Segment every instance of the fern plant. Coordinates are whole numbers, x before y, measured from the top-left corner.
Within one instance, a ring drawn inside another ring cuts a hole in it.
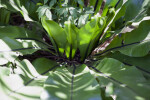
[[[148,100],[150,97],[149,93],[150,91],[150,61],[150,53],[149,55],[150,47],[150,33],[149,0],[94,0],[73,0],[75,1],[67,0],[28,0],[30,1],[22,0],[0,0],[0,9],[6,9],[12,13],[20,13],[31,27],[29,28],[25,26],[23,27],[11,25],[8,23],[0,25],[0,95],[1,93],[0,99],[7,100]]]

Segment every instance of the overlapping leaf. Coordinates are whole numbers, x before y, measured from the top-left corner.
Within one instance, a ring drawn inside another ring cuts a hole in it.
[[[121,28],[126,26],[124,25],[129,25],[133,22],[135,22],[139,21],[147,15],[147,12],[149,12],[148,7],[149,9],[149,0],[121,0],[121,1],[118,6],[117,8],[118,10],[115,17],[113,21],[113,24],[115,24],[115,28],[114,26],[115,29],[119,29]],[[137,7],[138,5],[138,9]]]
[[[10,11],[7,10],[3,8],[0,8],[0,14],[1,12],[0,19],[0,25],[3,24],[8,24],[9,22],[10,15]]]
[[[127,65],[132,66],[134,66],[145,75],[148,77],[146,78],[150,77],[150,64],[149,59],[150,61],[150,55],[149,54],[143,57],[132,57],[124,55],[118,52],[114,52],[114,53],[108,55],[108,57],[111,57],[116,59],[122,62]]]
[[[60,100],[81,100],[79,99],[86,100],[100,100],[100,90],[96,81],[93,76],[89,73],[89,69],[84,65],[83,66],[79,66],[75,69],[72,69],[75,71],[71,72],[66,69],[67,68],[62,67],[58,69],[54,72],[51,72],[50,75],[46,81],[44,86],[45,88],[44,92],[43,90],[43,95],[41,95],[41,99],[46,100],[52,99],[53,100],[55,99]]]
[[[51,41],[53,45],[54,47],[55,45],[55,49],[59,55],[64,53],[65,48],[67,40],[66,38],[66,34],[63,28],[62,28],[55,22],[51,20],[46,20],[46,19],[44,16],[42,19],[42,24],[45,29],[48,33]]]
[[[44,49],[46,50],[49,46],[49,45],[42,41],[39,35],[34,33],[33,32],[20,27],[12,26],[1,26],[0,29],[0,45],[1,43],[0,50],[0,57],[3,58],[3,61],[0,63],[3,64],[7,62],[8,59],[8,61],[12,61],[19,55],[26,54],[30,54],[40,49]],[[16,53],[17,52],[19,53]]]
[[[122,36],[116,36],[114,39],[105,50],[98,54],[96,55],[100,55],[114,50],[118,50],[123,54],[130,56],[137,57],[139,57],[147,55],[150,49],[149,47],[149,43],[150,39],[149,37],[150,29],[149,31],[150,27],[150,20],[145,20],[147,21],[144,21],[140,24],[138,28],[130,32],[123,34],[120,35]]]
[[[1,87],[0,93],[2,93],[2,97],[1,95],[0,99],[15,100],[21,99],[23,100],[27,99],[28,100],[36,100],[40,99],[40,96],[43,89],[43,84],[45,81],[49,72],[50,71],[51,71],[57,67],[57,64],[54,62],[45,58],[40,58],[34,61],[34,68],[33,66],[28,60],[24,60],[20,62],[16,62],[17,66],[16,67],[18,68],[14,69],[15,74],[10,73],[10,68],[2,67],[0,67],[0,89]],[[43,67],[43,62],[45,65],[45,63],[48,64]],[[42,71],[41,68],[44,68]]]
[[[82,61],[90,54],[92,50],[97,44],[97,43],[102,31],[103,31],[103,27],[104,28],[106,23],[105,18],[102,18],[95,16],[95,18],[93,19],[84,26],[79,30],[78,41],[79,42],[78,46],[80,50],[81,60]]]
[[[101,62],[97,64],[96,68],[92,67],[97,73],[98,74],[96,74],[99,81],[101,87],[107,86],[109,86],[105,88],[111,88],[113,89],[111,93],[111,91],[106,91],[106,93],[108,96],[113,95],[111,96],[116,95],[116,100],[138,100],[140,98],[144,100],[148,100],[146,99],[150,98],[148,92],[150,92],[150,89],[148,81],[144,78],[140,71],[134,66],[129,66],[125,65],[117,60],[110,58],[106,58],[101,61]]]
[[[38,15],[37,17],[36,11],[38,7],[36,4],[39,0],[36,0],[36,2],[32,2],[32,0],[29,0],[28,2],[25,0],[20,0],[22,1],[18,0],[1,0],[0,5],[5,8],[6,8],[11,11],[16,12],[20,12],[23,16],[26,21],[31,21],[38,20]]]
[[[18,64],[17,69],[15,69],[16,74],[7,74],[9,75],[5,74],[8,73],[10,69],[6,68],[2,68],[0,67],[1,70],[0,71],[3,71],[7,69],[6,73],[1,74],[0,77],[0,85],[1,83],[0,89],[1,87],[0,91],[3,95],[0,98],[3,99],[12,100],[25,99],[32,100],[36,100],[40,98],[40,94],[42,90],[42,81],[46,80],[45,79],[44,76],[42,79],[42,76],[39,80],[33,81],[36,83],[32,83],[35,85],[33,86],[34,85],[30,86],[26,86],[25,88],[26,81],[27,82],[31,79],[36,75],[39,75],[34,69],[32,65],[29,63],[30,62],[26,60],[19,63],[19,64],[17,63]],[[19,65],[21,64],[25,64],[23,65]],[[25,69],[25,67],[27,68],[29,69]]]
[[[77,48],[77,40],[78,28],[74,25],[70,22],[72,21],[67,21],[65,24],[65,28],[64,29],[66,33],[67,37],[68,44],[67,44],[65,52],[66,52],[66,54],[67,58],[68,58],[72,59],[75,55]]]

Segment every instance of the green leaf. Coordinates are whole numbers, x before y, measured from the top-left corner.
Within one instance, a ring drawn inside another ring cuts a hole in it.
[[[105,18],[102,18],[95,16],[96,17],[89,22],[83,27],[79,30],[78,40],[79,44],[78,46],[79,46],[80,53],[81,57],[81,61],[83,61],[92,51],[95,47],[100,36],[102,31],[103,31],[103,29],[106,23],[105,20]]]
[[[100,55],[111,51],[117,51],[115,50],[119,51],[118,50],[123,54],[134,57],[139,57],[147,55],[150,49],[149,44],[150,40],[149,36],[150,30],[149,31],[150,27],[150,20],[146,20],[142,22],[141,23],[138,28],[130,32],[124,33],[126,34],[121,34],[121,37],[120,35],[115,37],[113,40],[105,50],[98,54],[96,55]]]
[[[72,21],[69,21],[65,22],[65,28],[64,29],[67,35],[68,46],[67,44],[66,49],[67,50],[65,50],[67,58],[68,58],[72,59],[75,55],[77,48],[77,40],[78,28],[74,25],[70,22]]]
[[[68,7],[63,7],[61,8],[57,8],[56,11],[58,15],[62,15],[67,16],[67,15],[69,11]]]
[[[106,16],[107,13],[109,9],[109,7],[115,7],[115,6],[118,1],[119,0],[107,0],[105,3],[102,14],[102,16]]]
[[[42,6],[40,6],[37,10],[39,17],[40,20],[45,14],[47,18],[51,19],[52,14],[51,14],[50,10],[49,12],[50,7],[46,5]]]
[[[64,67],[59,68],[54,72],[52,72],[46,81],[44,86],[45,88],[41,96],[41,99],[47,100],[51,99],[64,100],[79,100],[82,96],[82,100],[100,100],[100,90],[96,81],[93,76],[89,73],[89,69],[84,65],[80,66],[79,66],[75,69],[74,67],[73,70],[75,71],[71,72],[69,71]]]
[[[60,55],[59,53],[63,54],[65,49],[66,41],[67,43],[66,34],[63,28],[62,28],[55,22],[50,20],[46,20],[45,16],[43,19],[42,17],[42,24],[45,29],[48,33],[51,41],[53,45],[55,48],[56,52]]]
[[[50,10],[48,8],[45,13],[46,17],[50,20],[52,20],[52,14]]]
[[[117,13],[112,23],[115,23],[115,29],[119,29],[125,26],[126,25],[131,25],[129,24],[133,22],[137,22],[139,21],[146,16],[146,10],[148,13],[149,0],[130,0],[120,3],[122,6],[120,6],[116,12],[117,12]],[[138,5],[138,9],[137,7]],[[132,12],[133,10],[133,14]]]
[[[51,0],[49,4],[50,8],[51,7],[56,3],[57,3],[57,0]]]
[[[127,2],[128,8],[127,6],[126,12],[124,17],[126,21],[129,21],[136,17],[139,13],[143,4],[144,0],[130,0]],[[145,0],[145,1],[146,1],[147,0]]]
[[[46,4],[48,1],[49,0],[44,0],[44,4]]]
[[[42,48],[43,49],[48,50],[46,49],[50,46],[44,42],[41,38],[40,35],[36,34],[33,32],[20,27],[12,26],[1,26],[0,29],[0,45],[1,43],[0,50],[0,55],[1,59],[3,59],[1,63],[4,63],[2,64],[9,62],[7,61],[11,61],[11,62],[19,55],[26,54],[30,54]]]
[[[77,9],[73,7],[69,7],[69,9],[70,17],[74,19],[78,17],[78,10]]]
[[[138,57],[147,55],[150,49],[149,45],[150,41],[149,34],[150,36],[150,29],[149,31],[150,25],[150,19],[149,21],[145,21],[140,24],[139,28],[129,33],[126,33],[124,37],[124,43],[127,44],[141,41],[141,43],[131,46],[125,48],[119,51],[122,53],[126,55],[131,56]]]
[[[3,8],[0,8],[0,14],[1,12],[0,19],[0,24],[8,24],[9,23],[10,15],[10,11],[7,10]]]
[[[26,41],[21,42],[21,43],[14,39],[13,39],[6,37],[2,39],[0,39],[1,46],[0,49],[1,51],[0,52],[7,52],[14,51],[18,51],[22,52],[24,54],[30,54],[36,51],[35,49],[36,49],[36,43],[35,45],[33,41],[28,41],[30,42]],[[31,49],[29,52],[29,50],[27,51],[25,50],[26,48]],[[26,51],[21,51],[19,50],[24,50]],[[41,49],[42,48],[37,48],[37,49]]]
[[[124,26],[124,22],[125,20],[123,16],[124,16],[127,8],[127,1],[125,1],[121,0],[120,3],[119,3],[117,8],[119,9],[116,9],[116,13],[114,18],[112,22],[113,28],[118,29],[123,27]],[[114,26],[114,24],[115,24],[115,25]]]
[[[149,64],[150,66],[149,58],[150,60],[150,54],[147,55],[143,57],[132,57],[124,55],[118,52],[114,52],[114,53],[108,55],[107,57],[115,58],[116,59],[122,62],[127,65],[132,66],[137,66],[135,67],[145,75],[148,77],[150,77],[150,69]]]
[[[82,0],[77,0],[78,4],[81,4],[79,5],[84,6],[84,4]]]
[[[40,46],[37,47],[41,47],[45,48],[45,46],[50,46],[48,44],[43,41],[41,37],[43,36],[41,35],[43,34],[39,33],[38,34],[34,32],[21,27],[13,26],[0,26],[0,39],[2,39],[6,37],[17,40],[21,42],[22,39],[22,41],[25,40],[23,41],[28,40],[35,41],[36,44]]]
[[[17,5],[18,3],[14,1],[16,0],[11,0],[10,2],[5,0],[1,0],[1,2],[0,3],[2,7],[9,9],[12,11],[16,11],[14,12],[19,11],[19,7]]]
[[[89,14],[83,14],[85,15],[81,15],[79,18],[78,23],[78,27],[83,27],[85,25],[89,18]]]
[[[40,95],[42,91],[42,86],[46,78],[47,77],[39,76],[39,75],[36,71],[34,67],[32,65],[28,60],[24,60],[20,62],[16,62],[17,64],[17,69],[15,69],[15,74],[9,74],[9,75],[4,72],[6,69],[7,73],[8,73],[10,69],[6,68],[2,68],[0,67],[0,85],[0,93],[2,93],[1,99],[14,100],[22,100],[20,99],[35,100],[40,99]],[[33,78],[35,80],[31,82],[28,81]],[[30,86],[25,86],[28,85],[29,85],[30,82]]]
[[[25,99],[30,100],[39,100],[40,98],[41,93],[43,89],[43,85],[49,74],[48,73],[58,67],[55,62],[45,58],[39,58],[33,62],[35,66],[32,65],[28,60],[18,61],[15,62],[17,66],[16,67],[14,70],[14,74],[10,74],[13,72],[10,73],[10,68],[5,68],[8,66],[4,67],[0,67],[0,87],[1,99],[14,100],[21,100]],[[43,67],[43,63],[48,64],[44,66]]]
[[[143,76],[137,68],[133,66],[129,66],[125,65],[117,60],[110,58],[105,58],[97,64],[96,69],[95,67],[91,67],[96,71],[97,74],[96,75],[99,81],[101,87],[110,86],[109,84],[112,84],[114,89],[112,93],[109,95],[117,95],[116,100],[137,100],[138,98],[142,98],[143,100],[147,100],[150,96],[146,93],[149,93],[150,92],[150,88],[149,83]]]
[[[27,2],[26,0],[12,0],[8,1],[4,0],[1,0],[1,5],[5,8],[9,10],[14,12],[18,12],[19,11],[23,16],[26,21],[29,21],[38,20],[37,17],[36,11],[38,7],[35,3],[39,1],[40,0],[36,0],[36,2],[32,2],[31,0]]]
[[[58,64],[54,61],[44,58],[39,58],[35,60],[32,62],[32,63],[34,67],[39,74],[43,73],[47,71],[56,65]],[[48,73],[44,75],[49,75],[49,73]],[[44,66],[43,67],[43,65],[44,65]]]
[[[91,0],[93,1],[90,0],[90,3],[89,6],[93,6],[95,10],[94,14],[96,15],[100,10],[103,0],[97,0],[99,1],[95,0]]]

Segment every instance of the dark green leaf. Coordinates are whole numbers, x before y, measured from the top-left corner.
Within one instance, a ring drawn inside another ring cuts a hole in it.
[[[54,61],[44,58],[39,58],[35,60],[32,62],[32,63],[34,67],[39,74],[43,73],[47,71],[56,65],[58,64]],[[50,75],[48,73],[44,75]],[[43,67],[43,65],[44,65],[44,66]]]
[[[57,3],[57,0],[51,0],[49,4],[50,8],[51,7],[56,3]]]

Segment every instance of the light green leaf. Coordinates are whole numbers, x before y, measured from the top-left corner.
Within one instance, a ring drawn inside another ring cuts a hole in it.
[[[101,100],[100,95],[100,90],[96,81],[93,76],[89,73],[89,69],[84,65],[83,66],[79,66],[75,69],[74,70],[73,68],[74,72],[71,72],[66,69],[67,68],[61,67],[63,68],[59,68],[54,72],[52,72],[46,81],[44,86],[45,88],[45,89],[42,94],[41,97],[42,100],[56,99],[57,100],[70,100],[70,99],[74,100],[78,100],[82,98],[82,100]]]
[[[78,23],[78,27],[81,27],[85,25],[89,18],[89,14],[84,14],[85,15],[81,15],[79,18]]]
[[[42,24],[45,29],[48,33],[51,41],[53,45],[55,48],[56,52],[60,55],[60,53],[63,54],[64,52],[65,47],[67,40],[66,38],[66,34],[63,28],[62,28],[55,22],[50,20],[46,20],[45,18],[46,17],[42,18]]]
[[[66,33],[67,37],[68,45],[66,46],[66,50],[65,50],[67,58],[68,58],[72,59],[75,55],[77,48],[77,40],[78,28],[74,25],[70,22],[72,21],[69,21],[65,22],[65,28],[64,29]]]
[[[80,53],[81,57],[81,61],[82,61],[91,53],[93,49],[96,45],[98,42],[99,36],[100,38],[101,32],[102,32],[105,25],[106,24],[105,19],[106,18],[102,18],[95,16],[96,17],[89,22],[83,27],[79,30],[78,40],[79,44],[78,46],[79,46]]]
[[[77,9],[73,7],[69,7],[68,10],[69,8],[70,17],[72,17],[74,19],[78,17],[78,10]]]
[[[49,18],[49,16],[52,14],[49,15],[45,14],[50,12],[49,9],[49,6],[45,5],[44,6],[40,6],[37,10],[39,17],[39,19],[43,17],[45,15]],[[48,11],[49,11],[49,12],[48,12]]]
[[[102,14],[102,16],[106,16],[107,12],[109,9],[109,7],[115,7],[115,6],[118,1],[119,0],[107,0],[105,3]]]
[[[48,8],[45,13],[46,17],[50,20],[52,20],[52,14],[50,10]]]
[[[93,8],[95,8],[95,11],[94,14],[96,15],[100,10],[103,0],[98,0],[98,1],[97,0],[92,0],[92,1],[90,0],[90,3],[89,6],[93,6]],[[96,8],[95,7],[96,7]]]

